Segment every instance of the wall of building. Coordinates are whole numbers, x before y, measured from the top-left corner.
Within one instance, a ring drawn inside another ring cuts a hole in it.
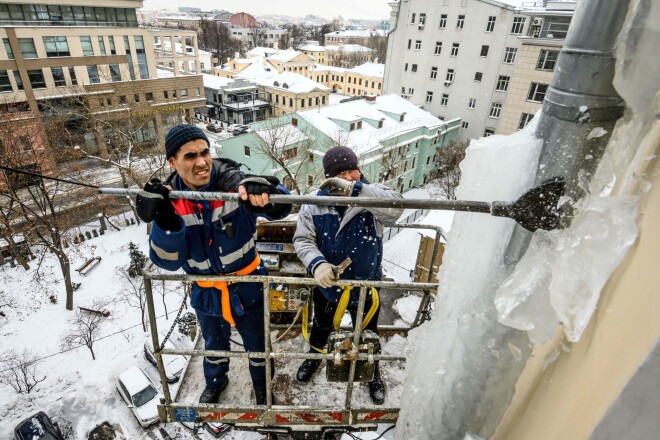
[[[521,122],[521,115],[535,115],[537,111],[541,109],[542,103],[528,99],[531,83],[550,85],[555,70],[544,70],[536,67],[542,50],[557,52],[561,49],[561,42],[554,44],[542,41],[526,40],[521,46],[518,59],[513,76],[512,75],[506,100],[503,107],[497,134],[511,134],[525,126],[520,123],[526,121],[527,117]]]

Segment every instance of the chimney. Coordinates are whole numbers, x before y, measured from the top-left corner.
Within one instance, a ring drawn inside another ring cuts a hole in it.
[[[374,104],[376,101],[376,96],[372,94],[370,94],[365,96],[365,101],[370,104]]]

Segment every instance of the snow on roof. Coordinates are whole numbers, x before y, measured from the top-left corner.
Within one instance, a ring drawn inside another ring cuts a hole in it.
[[[343,30],[324,34],[327,36],[353,37],[368,37],[377,35],[380,36],[386,36],[386,31],[382,30]]]
[[[333,51],[354,52],[374,52],[374,50],[370,48],[357,44],[343,44],[342,46],[330,45],[325,46],[327,51]]]
[[[298,112],[300,116],[332,139],[340,138],[347,139],[346,145],[353,149],[359,156],[377,147],[381,142],[401,133],[410,131],[421,127],[434,128],[441,126],[444,122],[397,95],[392,94],[378,97],[372,102],[362,99],[313,110]],[[383,128],[377,128],[368,123],[363,123],[361,129],[350,131],[346,130],[334,121],[339,120],[349,122],[364,119],[383,120]],[[400,122],[398,118],[393,118],[382,112],[388,112],[397,115],[405,113],[405,120]]]
[[[282,148],[308,139],[307,135],[297,127],[290,124],[285,124],[276,126],[268,127],[263,130],[256,131],[256,133],[269,147]]]
[[[202,74],[204,87],[207,87],[213,89],[218,89],[226,87],[235,80],[228,78],[207,74]]]
[[[304,50],[318,52],[325,52],[326,50],[324,46],[318,45],[308,44],[300,47],[300,50]]]
[[[384,71],[385,65],[380,63],[374,63],[368,62],[350,69],[350,71],[356,73],[368,76],[371,76],[380,78],[384,78]]]
[[[248,55],[257,56],[268,56],[277,52],[277,49],[265,47],[258,46],[254,48],[247,52]]]
[[[307,93],[315,90],[322,91],[330,91],[331,89],[304,76],[293,72],[287,72],[277,73],[276,68],[260,64],[253,64],[242,71],[235,77],[246,79],[265,87],[277,88],[283,90],[287,90],[293,93]]]
[[[127,390],[131,395],[147,387],[150,383],[141,369],[136,366],[133,366],[119,375],[119,378],[125,386]]]
[[[286,49],[288,50],[280,50],[279,52],[272,55],[268,56],[267,60],[274,60],[282,62],[286,62],[289,61],[297,56],[301,54],[301,52],[294,50]]]
[[[349,69],[339,67],[323,65],[324,64],[316,64],[314,65],[315,71],[332,71],[337,72],[344,73]]]

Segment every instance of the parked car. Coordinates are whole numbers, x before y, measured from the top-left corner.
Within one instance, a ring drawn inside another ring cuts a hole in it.
[[[240,124],[231,124],[227,126],[227,132],[232,133],[236,128],[240,126]]]
[[[116,377],[116,387],[125,402],[134,414],[141,426],[145,428],[151,426],[159,421],[157,406],[162,396],[157,387],[142,369],[133,366]]]
[[[176,355],[163,355],[163,360],[166,377],[168,383],[174,383],[178,381],[189,358],[188,356]],[[144,353],[147,360],[157,368],[157,362],[155,357],[151,335],[149,335],[145,341],[144,346]],[[165,344],[165,348],[172,349],[179,349],[169,338]],[[164,340],[164,335],[160,335],[160,340]]]
[[[235,136],[247,133],[252,131],[252,130],[249,126],[245,125],[238,125],[232,132],[233,135]]]
[[[207,130],[212,132],[215,133],[219,133],[223,131],[224,129],[221,125],[217,124],[210,124],[206,126],[206,128]]]
[[[24,420],[15,427],[14,432],[14,436],[16,440],[65,440],[57,424],[53,422],[44,412],[39,412]]]

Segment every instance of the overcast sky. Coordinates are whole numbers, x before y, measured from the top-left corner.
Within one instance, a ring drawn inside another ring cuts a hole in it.
[[[329,19],[339,15],[345,18],[374,19],[382,19],[389,18],[390,8],[387,0],[214,0],[144,0],[144,9],[158,10],[163,9],[177,10],[178,6],[198,7],[204,10],[215,9],[223,9],[233,12],[246,12],[253,15],[274,14],[297,16],[303,16],[309,14],[317,15]]]

